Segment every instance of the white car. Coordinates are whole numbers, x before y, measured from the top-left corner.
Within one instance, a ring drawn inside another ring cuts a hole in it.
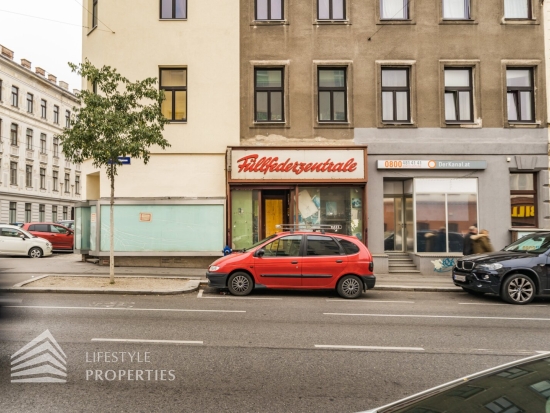
[[[0,225],[0,255],[17,255],[28,256],[32,258],[39,258],[46,256],[52,255],[52,244],[46,239],[37,237],[22,229],[17,226],[9,225]]]

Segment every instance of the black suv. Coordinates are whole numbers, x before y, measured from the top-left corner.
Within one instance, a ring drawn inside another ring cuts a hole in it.
[[[542,232],[528,235],[511,244],[500,251],[467,256],[457,261],[452,273],[454,284],[461,287],[466,291],[472,294],[495,293],[506,301],[513,304],[526,304],[530,302],[537,296],[550,295],[550,232]]]

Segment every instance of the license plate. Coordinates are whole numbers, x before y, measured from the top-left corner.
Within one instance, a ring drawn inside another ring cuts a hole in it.
[[[454,279],[457,281],[465,282],[466,280],[466,276],[464,275],[454,275]]]

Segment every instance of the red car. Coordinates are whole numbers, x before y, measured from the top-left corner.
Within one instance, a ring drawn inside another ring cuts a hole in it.
[[[23,224],[22,229],[23,229],[38,237],[48,240],[52,245],[52,250],[73,250],[74,236],[73,231],[62,225],[55,223],[50,223],[36,222],[34,223],[27,223]]]
[[[209,281],[209,287],[228,288],[231,294],[239,296],[249,295],[254,288],[293,289],[335,289],[342,298],[359,298],[364,290],[374,288],[376,279],[373,273],[373,261],[370,252],[356,237],[330,233],[311,232],[283,232],[272,235],[250,247],[218,259],[210,265],[206,275]]]

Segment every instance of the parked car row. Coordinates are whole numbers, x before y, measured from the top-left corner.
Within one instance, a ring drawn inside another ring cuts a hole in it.
[[[36,258],[51,255],[53,250],[57,250],[72,251],[74,243],[74,234],[73,230],[63,225],[56,223],[23,223],[16,225],[0,224],[0,255],[21,255]]]

